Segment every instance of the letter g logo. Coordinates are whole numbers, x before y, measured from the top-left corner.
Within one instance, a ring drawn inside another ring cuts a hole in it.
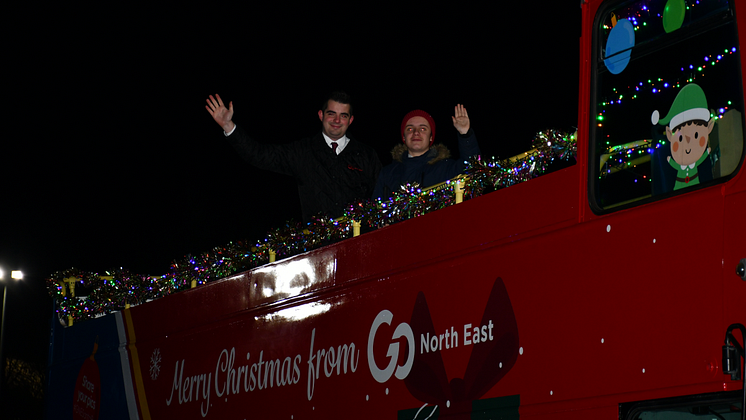
[[[386,382],[394,374],[398,379],[403,380],[408,376],[413,364],[415,347],[414,336],[411,327],[406,323],[399,324],[392,335],[392,340],[402,337],[406,337],[409,351],[406,363],[402,366],[396,366],[399,355],[399,343],[392,343],[389,345],[387,355],[390,359],[389,364],[384,369],[380,369],[376,364],[373,351],[375,336],[378,329],[381,324],[391,325],[393,314],[387,310],[382,310],[376,317],[371,327],[368,340],[367,352],[369,368],[373,377],[377,382],[382,383]]]

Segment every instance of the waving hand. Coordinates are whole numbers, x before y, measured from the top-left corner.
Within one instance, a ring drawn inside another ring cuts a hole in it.
[[[463,135],[467,133],[470,127],[470,121],[466,110],[463,105],[459,104],[455,107],[454,115],[452,118],[454,126],[459,132],[459,133]]]
[[[211,94],[207,100],[206,109],[217,123],[221,126],[226,133],[230,133],[233,129],[235,125],[232,121],[233,112],[233,105],[231,100],[228,108],[225,107],[219,95],[217,93],[214,98]]]

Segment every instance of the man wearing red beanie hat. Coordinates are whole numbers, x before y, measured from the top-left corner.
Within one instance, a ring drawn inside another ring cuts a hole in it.
[[[405,115],[401,126],[402,144],[398,145],[391,151],[393,162],[381,169],[373,194],[373,198],[388,197],[402,185],[417,182],[422,189],[453,178],[464,171],[464,161],[473,156],[480,155],[480,150],[475,135],[470,126],[470,121],[466,109],[460,104],[455,107],[455,114],[452,118],[454,126],[458,132],[459,154],[459,160],[450,159],[450,152],[444,144],[434,144],[436,126],[432,117],[427,113],[421,110],[414,110]]]

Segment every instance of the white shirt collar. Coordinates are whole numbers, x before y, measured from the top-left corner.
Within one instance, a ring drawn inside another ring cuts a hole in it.
[[[343,137],[337,140],[336,141],[338,145],[338,146],[336,150],[337,155],[339,155],[349,142],[349,139],[348,139],[345,134]],[[322,132],[322,134],[328,146],[331,148],[331,143],[336,140],[333,140],[326,135],[326,134]]]

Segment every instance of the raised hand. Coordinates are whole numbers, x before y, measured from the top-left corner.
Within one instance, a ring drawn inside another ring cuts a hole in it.
[[[455,106],[454,116],[452,118],[454,126],[462,135],[466,134],[469,130],[470,126],[470,121],[466,109],[460,104]]]
[[[211,94],[206,101],[207,102],[206,109],[217,123],[221,126],[226,133],[230,133],[233,129],[235,125],[232,121],[233,112],[233,105],[231,100],[228,108],[225,107],[219,95],[217,93],[214,98]]]

